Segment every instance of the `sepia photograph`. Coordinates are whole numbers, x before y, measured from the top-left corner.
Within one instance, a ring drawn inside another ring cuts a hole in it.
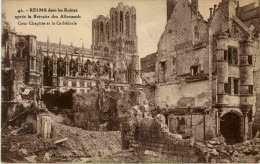
[[[1,163],[260,163],[260,0],[2,0],[1,14]]]

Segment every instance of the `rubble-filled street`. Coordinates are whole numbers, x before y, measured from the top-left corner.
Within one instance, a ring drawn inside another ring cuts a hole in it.
[[[89,161],[90,163],[92,157],[101,157],[105,156],[110,155],[121,150],[121,136],[120,131],[103,132],[93,131],[84,130],[76,127],[72,127],[68,126],[62,124],[62,116],[56,116],[50,112],[46,113],[42,113],[49,116],[53,122],[52,127],[53,130],[51,134],[51,138],[44,139],[40,135],[34,134],[28,134],[26,130],[17,132],[21,128],[9,126],[3,131],[2,136],[2,160],[6,162],[10,161],[19,162],[33,162],[31,163],[40,162],[73,162],[73,161],[81,158]]]
[[[56,1],[36,0],[10,1],[4,0],[2,13],[1,48],[1,162],[6,163],[260,163],[260,0],[216,0],[212,1],[200,0],[165,0],[155,1],[140,0],[136,1],[104,0],[95,1],[83,0],[78,1],[68,0],[60,0],[58,10],[49,8],[49,6],[57,7]],[[34,19],[51,22],[37,24],[33,26]],[[42,6],[47,8],[28,8],[28,6]],[[28,17],[31,22],[21,24]],[[105,15],[98,15],[97,10]],[[70,22],[70,18],[77,18]]]
[[[24,123],[18,128],[13,122],[5,128],[2,133],[2,158],[3,162],[30,162],[34,163],[43,162],[66,162],[79,163],[108,162],[119,163],[160,162],[170,162],[174,161],[179,162],[209,162],[213,163],[218,162],[224,163],[231,162],[235,163],[237,162],[250,163],[259,162],[260,158],[260,138],[231,145],[228,145],[223,137],[214,138],[210,140],[203,142],[196,141],[192,138],[183,140],[181,135],[171,133],[165,123],[165,119],[163,115],[151,113],[152,106],[146,105],[148,102],[144,94],[141,90],[131,91],[116,91],[101,89],[91,92],[96,92],[99,94],[93,95],[92,93],[80,95],[83,99],[76,102],[79,106],[81,101],[84,107],[84,96],[88,97],[90,101],[88,108],[91,108],[91,105],[96,106],[90,102],[109,103],[116,101],[114,108],[120,111],[118,117],[122,125],[122,129],[117,131],[107,131],[103,124],[95,123],[103,128],[99,131],[92,131],[68,125],[69,116],[61,113],[55,114],[49,111],[42,102],[39,109],[35,108],[31,105],[32,110],[27,115]],[[34,121],[27,118],[32,118],[32,113],[37,113],[37,122],[36,129],[37,133],[33,133],[34,129]],[[39,125],[40,118],[45,118],[46,124],[42,125],[43,130]],[[50,131],[46,130],[48,124],[52,125]],[[112,93],[114,99],[107,102]],[[168,141],[174,147],[169,147]],[[174,151],[181,152],[175,155]],[[69,122],[75,125],[71,119]],[[129,105],[130,101],[133,106]],[[87,128],[94,128],[92,126]]]

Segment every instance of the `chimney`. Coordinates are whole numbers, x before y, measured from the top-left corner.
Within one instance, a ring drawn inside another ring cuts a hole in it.
[[[210,18],[212,18],[213,13],[212,12],[213,8],[208,9],[210,10]]]
[[[174,7],[176,3],[176,0],[167,0],[167,22],[169,20],[173,11]]]
[[[214,7],[213,14],[215,13],[217,5],[215,3]]]
[[[192,7],[197,11],[198,11],[198,0],[191,0]]]
[[[236,13],[236,17],[240,18],[240,13],[241,11],[239,1],[237,1]]]

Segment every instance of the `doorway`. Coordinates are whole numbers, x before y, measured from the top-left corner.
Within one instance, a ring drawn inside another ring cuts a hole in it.
[[[230,112],[223,115],[220,120],[220,131],[223,136],[228,144],[232,144],[237,143],[242,141],[241,134],[241,126],[244,126],[241,124],[243,120],[238,114],[231,112]]]

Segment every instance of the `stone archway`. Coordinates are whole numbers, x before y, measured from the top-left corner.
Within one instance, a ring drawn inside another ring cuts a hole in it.
[[[220,120],[220,131],[223,136],[228,144],[232,144],[237,143],[242,141],[242,136],[241,134],[243,129],[242,126],[243,122],[243,118],[239,115],[238,114],[233,112],[230,112],[223,115]]]

